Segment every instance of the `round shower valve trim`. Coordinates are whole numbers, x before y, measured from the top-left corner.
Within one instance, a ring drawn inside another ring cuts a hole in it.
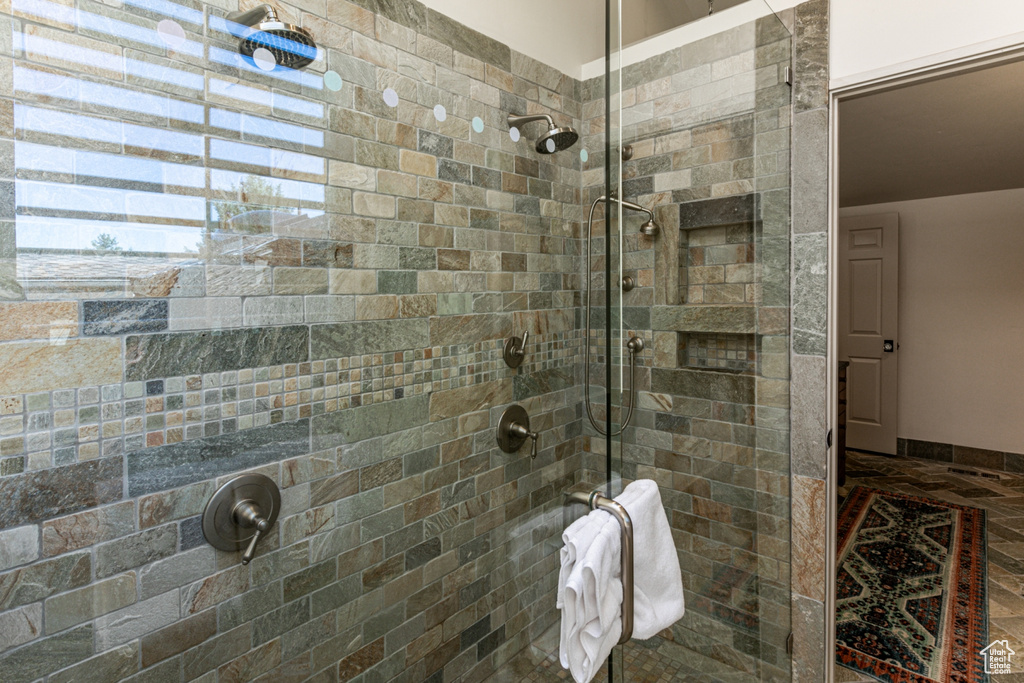
[[[267,476],[253,473],[238,476],[226,483],[213,495],[203,512],[202,527],[205,539],[216,548],[227,551],[236,551],[246,547],[241,564],[248,564],[253,558],[258,543],[272,527],[277,518],[281,508],[280,492],[275,482]]]

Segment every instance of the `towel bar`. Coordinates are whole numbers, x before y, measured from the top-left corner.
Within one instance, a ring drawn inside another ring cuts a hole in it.
[[[604,496],[598,489],[588,493],[578,492],[564,494],[568,502],[582,503],[593,509],[601,509],[610,513],[619,521],[621,536],[621,577],[623,590],[622,609],[622,633],[618,643],[623,644],[632,638],[634,618],[634,584],[633,525],[629,514],[621,504]]]

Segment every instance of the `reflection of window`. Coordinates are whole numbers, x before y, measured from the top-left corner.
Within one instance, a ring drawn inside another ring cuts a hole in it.
[[[253,234],[272,232],[275,223],[294,219],[294,213],[285,209],[285,198],[280,186],[261,176],[249,175],[230,189],[234,199],[216,201],[213,206],[219,229],[230,232]]]
[[[321,74],[286,70],[264,73],[248,68],[228,45],[237,41],[223,20],[169,0],[124,0],[125,11],[141,8],[148,21],[131,23],[51,0],[12,0],[12,11],[24,18],[13,30],[17,58],[13,67],[15,181],[13,191],[18,276],[29,296],[73,293],[88,296],[167,296],[172,287],[188,296],[203,296],[203,261],[216,257],[219,263],[255,262],[278,241],[314,231],[302,222],[326,219],[325,104],[300,95],[324,88]],[[153,14],[165,17],[181,34],[165,57],[151,49],[167,47],[166,38],[149,21]],[[194,67],[203,59],[205,72]]]

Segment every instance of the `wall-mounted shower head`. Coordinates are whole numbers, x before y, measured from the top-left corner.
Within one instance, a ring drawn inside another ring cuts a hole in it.
[[[240,34],[241,40],[239,47],[240,53],[246,57],[258,59],[260,55],[255,53],[261,49],[268,51],[273,57],[274,64],[293,69],[301,69],[313,62],[317,55],[317,48],[312,36],[308,31],[298,26],[281,22],[278,18],[276,10],[269,5],[264,4],[246,12],[236,12],[228,15],[227,20],[250,28]]]
[[[538,153],[549,154],[567,149],[577,142],[579,136],[575,129],[568,127],[559,127],[555,125],[551,117],[547,114],[522,116],[509,114],[507,120],[510,128],[520,128],[527,123],[544,120],[548,125],[548,131],[539,138],[536,142],[535,148]]]

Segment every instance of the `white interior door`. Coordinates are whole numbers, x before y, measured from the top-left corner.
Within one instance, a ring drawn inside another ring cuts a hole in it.
[[[840,359],[849,361],[847,384],[847,447],[896,455],[897,440],[898,282],[898,213],[841,218],[839,224],[838,323],[838,350]]]

